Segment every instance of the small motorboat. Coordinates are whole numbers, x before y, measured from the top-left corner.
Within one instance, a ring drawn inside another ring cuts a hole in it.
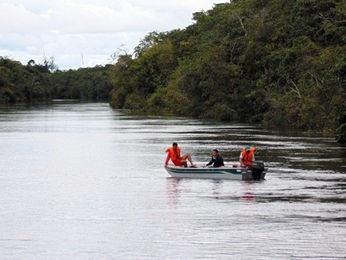
[[[257,163],[250,167],[241,167],[238,165],[234,165],[222,167],[201,167],[197,166],[193,167],[189,167],[169,165],[165,166],[166,171],[173,177],[178,178],[217,179],[245,180],[264,180],[267,170],[262,162],[255,162]]]

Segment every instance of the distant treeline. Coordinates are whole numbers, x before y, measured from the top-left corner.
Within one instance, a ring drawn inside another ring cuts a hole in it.
[[[11,60],[7,58],[0,57],[0,103],[6,104],[23,103],[34,103],[40,101],[47,101],[53,99],[76,99],[100,101],[109,101],[110,92],[113,87],[110,82],[108,73],[110,65],[104,66],[99,66],[92,68],[83,68],[76,70],[61,71],[57,69],[53,59],[45,60],[43,64],[35,64],[35,61],[31,60],[24,67],[20,62]]]
[[[30,61],[25,67],[17,62],[2,58],[0,62],[0,96],[3,102],[9,103],[54,98],[74,98],[98,100],[108,100],[114,108],[123,108],[145,113],[178,115],[225,121],[243,121],[262,124],[267,127],[292,128],[323,132],[330,135],[337,131],[339,142],[345,142],[346,136],[346,78],[346,2],[342,0],[234,0],[228,3],[218,4],[209,11],[193,13],[194,23],[184,29],[165,32],[153,32],[148,34],[135,49],[134,55],[125,53],[118,55],[116,63],[108,66],[66,71],[62,72],[54,68],[52,59],[39,66]]]

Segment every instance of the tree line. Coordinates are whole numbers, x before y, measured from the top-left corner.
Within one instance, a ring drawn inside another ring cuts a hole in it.
[[[25,66],[18,62],[5,57],[0,57],[0,104],[31,103],[49,101],[53,99],[74,99],[98,101],[109,101],[110,92],[113,87],[109,78],[109,65],[105,66],[97,66],[93,68],[81,68],[77,70],[60,71],[54,63],[54,59],[45,59],[42,64],[36,64],[34,60],[30,60]]]
[[[234,0],[229,3],[217,4],[212,10],[193,13],[194,23],[182,30],[148,34],[136,48],[135,59],[128,55],[121,56],[113,68],[114,84],[111,103],[113,107],[140,110],[150,113],[159,113],[189,116],[226,121],[239,120],[256,123],[261,123],[267,127],[294,128],[316,131],[332,134],[339,125],[345,111],[346,36],[345,1],[337,0],[274,0],[270,1],[256,0]]]
[[[346,5],[344,0],[274,0],[270,1],[258,0],[234,0],[227,3],[217,4],[210,10],[193,13],[193,23],[185,28],[164,32],[151,32],[142,39],[132,54],[119,54],[115,64],[83,69],[66,71],[52,70],[49,62],[40,65],[30,64],[21,67],[17,62],[2,58],[0,62],[0,99],[4,102],[30,101],[35,99],[56,98],[74,98],[98,100],[109,100],[112,107],[131,110],[137,113],[176,115],[223,121],[243,121],[261,124],[269,128],[292,128],[322,132],[328,135],[337,134],[338,141],[346,142],[346,103],[345,99],[346,49]],[[17,67],[13,71],[10,67]]]

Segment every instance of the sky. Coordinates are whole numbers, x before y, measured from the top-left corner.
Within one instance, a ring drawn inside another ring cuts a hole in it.
[[[44,60],[53,57],[55,65],[61,70],[74,69],[82,67],[92,67],[112,63],[111,55],[115,53],[123,53],[132,54],[134,49],[147,34],[154,31],[162,32],[185,28],[193,23],[193,13],[212,9],[215,4],[229,2],[225,0],[113,0],[0,0],[0,57],[4,57],[19,61],[25,66],[29,60],[34,60],[36,64],[42,64]]]

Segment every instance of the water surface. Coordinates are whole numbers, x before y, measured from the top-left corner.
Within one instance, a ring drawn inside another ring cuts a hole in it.
[[[108,104],[58,103],[53,105],[27,108],[4,108],[0,110],[0,251],[1,259],[242,259],[346,259],[346,253],[346,155],[345,147],[338,146],[333,139],[305,136],[301,133],[284,133],[266,131],[254,126],[239,124],[218,124],[182,118],[142,117],[130,116],[109,108]],[[258,147],[257,159],[265,161],[270,168],[265,181],[256,182],[173,179],[164,171],[165,150],[174,141],[178,142],[184,152],[190,152],[198,163],[209,162],[211,149],[218,148],[228,164],[237,161],[240,150],[246,143]]]

